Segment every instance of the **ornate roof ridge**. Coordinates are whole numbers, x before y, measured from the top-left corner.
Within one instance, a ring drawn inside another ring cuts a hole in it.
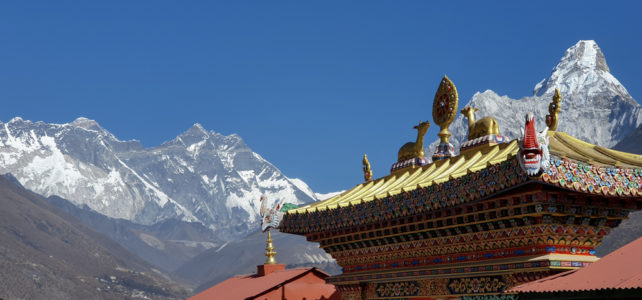
[[[516,156],[519,149],[518,139],[506,143],[490,145],[473,149],[456,156],[441,160],[419,167],[409,168],[400,172],[396,172],[368,182],[361,183],[343,193],[323,201],[313,203],[287,212],[292,214],[321,211],[356,205],[392,196],[422,188],[448,182],[501,163]],[[642,156],[610,149],[588,143],[563,132],[549,131],[551,156],[567,159],[600,167],[625,168],[637,169],[642,168]],[[542,178],[543,174],[531,178],[538,178],[543,181],[549,181]]]

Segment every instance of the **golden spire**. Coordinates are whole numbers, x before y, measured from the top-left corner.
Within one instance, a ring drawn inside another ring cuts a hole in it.
[[[364,154],[362,164],[363,162],[363,166],[364,178],[367,183],[368,182],[372,180],[372,172],[371,167],[366,154]]]
[[[433,106],[433,118],[436,124],[440,126],[440,132],[437,134],[440,138],[440,143],[444,144],[448,144],[450,135],[448,128],[454,119],[458,109],[458,94],[455,86],[451,80],[446,76],[444,76],[435,95]]]
[[[556,87],[555,92],[552,101],[549,105],[549,113],[546,117],[546,123],[550,131],[556,131],[558,123],[558,114],[560,110],[561,106],[561,95],[558,89]]]
[[[276,264],[276,262],[275,257],[277,253],[275,250],[269,229],[267,231],[268,235],[267,236],[267,244],[265,249],[266,251],[265,255],[267,258],[265,264]]]

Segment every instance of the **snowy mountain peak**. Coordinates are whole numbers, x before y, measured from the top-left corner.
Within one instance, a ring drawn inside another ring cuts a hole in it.
[[[73,126],[85,129],[99,131],[104,129],[94,120],[83,117],[79,117],[69,124]]]
[[[568,69],[569,66],[577,66],[581,68],[585,68],[599,70],[607,72],[610,72],[603,54],[596,42],[592,40],[581,40],[573,46],[568,49],[558,65],[562,69]]]
[[[210,135],[207,130],[202,127],[199,123],[195,123],[194,125],[190,127],[187,131],[179,136],[183,137],[187,136],[197,138],[201,140],[209,138]]]
[[[204,133],[207,133],[207,130],[205,129],[204,128],[200,123],[196,123],[189,129],[192,130],[197,130]]]
[[[17,116],[13,118],[7,123],[10,123],[23,122],[23,119],[21,117]]]
[[[625,87],[611,74],[603,53],[594,40],[582,40],[566,50],[565,54],[553,70],[550,77],[539,82],[534,89],[534,96],[543,96],[548,99],[558,87],[563,97],[563,103],[580,106],[606,107],[616,105],[611,101],[622,101],[635,106],[640,106],[628,93]]]

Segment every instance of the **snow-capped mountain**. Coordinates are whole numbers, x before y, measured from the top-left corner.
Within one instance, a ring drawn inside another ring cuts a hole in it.
[[[259,196],[264,192],[270,200],[281,199],[291,203],[302,204],[316,200],[315,195],[303,181],[286,177],[275,167],[249,148],[238,135],[225,136],[205,129],[198,123],[176,138],[157,147],[145,148],[137,141],[121,141],[94,121],[82,117],[68,124],[48,124],[15,118],[7,123],[0,123],[0,173],[11,173],[27,188],[45,196],[57,195],[71,201],[78,206],[84,205],[109,217],[121,218],[142,224],[151,224],[170,219],[201,223],[215,233],[220,240],[239,238],[258,227]]]
[[[545,128],[545,117],[548,113],[548,106],[553,96],[555,88],[559,89],[562,96],[561,108],[557,131],[563,131],[588,142],[605,147],[612,147],[635,130],[642,122],[642,109],[625,88],[610,72],[603,54],[594,40],[582,40],[567,50],[549,77],[536,84],[533,95],[517,100],[504,96],[500,96],[491,90],[476,93],[467,105],[480,109],[476,114],[477,119],[487,116],[492,116],[498,121],[501,134],[516,139],[524,125],[524,115],[528,112],[534,113],[538,130]],[[449,128],[452,135],[450,140],[457,150],[460,144],[467,140],[468,128],[468,119],[459,114]],[[433,153],[438,141],[432,143],[426,153]]]

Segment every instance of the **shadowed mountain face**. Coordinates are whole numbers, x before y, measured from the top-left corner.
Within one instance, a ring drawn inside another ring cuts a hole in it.
[[[621,151],[638,154],[642,155],[642,125],[635,130],[635,131],[625,138],[618,143],[614,148],[615,149]]]
[[[111,240],[93,231],[71,216],[53,206],[41,197],[26,190],[4,177],[0,178],[0,298],[9,299],[129,299],[133,298],[174,299],[184,298],[186,293],[182,288],[164,278],[162,274]]]

